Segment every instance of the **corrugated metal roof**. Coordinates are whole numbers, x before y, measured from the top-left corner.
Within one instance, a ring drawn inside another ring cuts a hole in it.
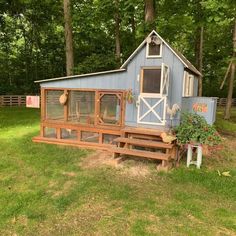
[[[78,75],[67,76],[55,78],[41,80],[33,81],[36,83],[48,82],[53,81],[68,79],[83,78],[81,77],[93,76],[103,74],[107,74],[112,73],[123,72],[127,70],[125,69],[121,68],[119,69],[106,71],[91,73],[84,74]]]

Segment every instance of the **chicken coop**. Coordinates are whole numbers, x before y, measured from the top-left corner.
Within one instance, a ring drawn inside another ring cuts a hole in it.
[[[41,127],[40,135],[34,138],[33,141],[40,142],[105,149],[113,152],[115,156],[122,154],[144,157],[161,160],[164,166],[175,155],[175,145],[170,143],[163,143],[160,134],[174,126],[178,125],[180,121],[180,115],[182,107],[191,112],[194,108],[200,109],[208,104],[208,98],[198,104],[198,79],[201,74],[184,56],[173,48],[156,32],[152,31],[147,37],[122,65],[120,69],[95,73],[69,76],[36,81],[40,84],[41,92]],[[205,108],[201,110],[203,115],[210,111],[214,115],[212,109]],[[215,110],[214,103],[211,107]]]

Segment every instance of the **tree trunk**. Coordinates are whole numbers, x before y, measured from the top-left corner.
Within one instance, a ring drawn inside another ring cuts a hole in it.
[[[227,120],[230,119],[231,113],[231,109],[232,101],[233,91],[235,75],[235,66],[236,48],[236,18],[234,24],[233,42],[233,52],[232,63],[230,73],[229,83],[228,90],[227,102],[226,104],[224,118],[225,119]]]
[[[73,43],[72,32],[71,15],[70,0],[64,0],[64,14],[65,30],[65,34],[66,52],[66,70],[67,76],[72,75],[73,73],[74,62],[73,49]]]
[[[150,24],[152,24],[155,20],[155,3],[154,1],[156,0],[145,0],[145,23]]]
[[[203,61],[203,42],[204,28],[205,27],[201,26],[199,28],[198,26],[196,37],[197,37],[196,44],[196,62],[197,68],[202,75]],[[198,96],[202,96],[202,76],[199,76],[198,81]]]
[[[116,5],[115,10],[115,41],[116,51],[115,53],[117,61],[121,62],[120,61],[121,48],[120,43],[120,20],[121,22],[119,11],[119,0],[115,0],[115,7]]]

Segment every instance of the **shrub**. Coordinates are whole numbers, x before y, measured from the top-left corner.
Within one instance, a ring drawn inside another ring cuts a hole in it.
[[[190,143],[198,143],[205,144],[211,146],[217,145],[221,142],[221,138],[214,126],[207,124],[205,118],[195,113],[183,113],[181,118],[181,122],[180,125],[175,128],[175,131],[178,142],[179,145]]]

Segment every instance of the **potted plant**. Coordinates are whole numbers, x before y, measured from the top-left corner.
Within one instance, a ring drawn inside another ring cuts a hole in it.
[[[132,94],[132,89],[129,89],[126,94],[126,99],[129,104],[132,104],[133,102],[135,97],[133,93]]]
[[[203,154],[205,155],[209,155],[209,147],[211,148],[217,146],[221,142],[221,138],[214,126],[207,124],[205,118],[195,113],[183,113],[182,116],[180,125],[176,127],[174,131],[175,131],[177,139],[177,143],[180,145],[193,144],[201,144],[203,148]]]

